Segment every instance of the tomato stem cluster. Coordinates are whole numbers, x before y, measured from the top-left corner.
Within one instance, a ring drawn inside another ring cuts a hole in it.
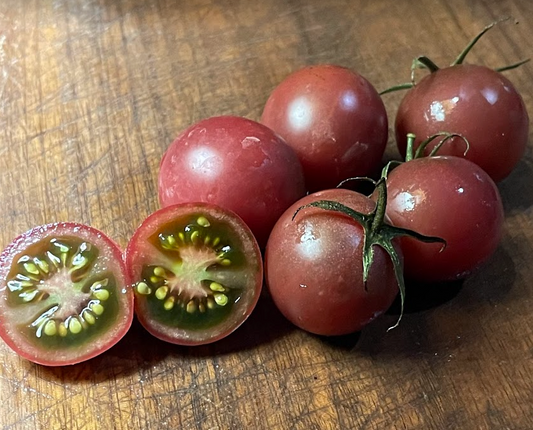
[[[297,209],[293,216],[293,220],[300,211],[308,207],[316,207],[321,209],[343,213],[353,219],[361,225],[364,231],[363,256],[363,281],[366,289],[370,271],[374,260],[374,246],[380,246],[389,256],[393,265],[396,280],[399,288],[401,309],[399,317],[395,324],[388,329],[388,331],[397,327],[402,319],[405,299],[405,284],[403,274],[403,263],[398,252],[393,243],[394,239],[404,236],[408,236],[427,243],[440,242],[445,246],[445,241],[441,238],[423,235],[411,230],[393,226],[385,222],[385,217],[387,198],[386,176],[384,174],[378,181],[374,182],[377,193],[376,205],[371,213],[367,214],[356,211],[347,206],[335,201],[327,200],[321,200],[307,204]]]
[[[441,68],[429,58],[426,55],[416,57],[412,62],[411,71],[410,82],[399,84],[386,89],[378,94],[383,95],[389,93],[412,88],[416,85],[415,78],[416,69],[426,69],[433,73],[439,70]],[[491,23],[483,28],[467,45],[450,65],[451,67],[463,64],[468,54],[483,35],[496,25],[507,20],[511,19],[511,17],[507,16]],[[530,59],[528,58],[513,64],[493,69],[498,72],[500,72],[514,69],[530,61]],[[515,20],[515,25],[519,22]]]

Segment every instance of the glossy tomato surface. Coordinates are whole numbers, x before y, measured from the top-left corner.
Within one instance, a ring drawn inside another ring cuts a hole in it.
[[[159,177],[159,198],[163,207],[174,204],[199,201],[218,205],[235,212],[245,221],[252,230],[261,246],[264,247],[270,231],[277,219],[287,207],[305,194],[305,188],[302,168],[294,152],[282,139],[266,126],[244,118],[229,116],[221,116],[203,120],[187,129],[173,142],[166,152],[161,162]]]
[[[421,234],[443,238],[448,243],[441,253],[441,245],[437,243],[423,243],[410,238],[402,238],[402,248],[404,256],[404,271],[406,277],[422,281],[444,281],[462,278],[469,274],[487,259],[497,248],[501,234],[503,219],[503,210],[499,191],[489,176],[478,166],[465,159],[451,156],[420,158],[402,164],[393,170],[388,177],[387,215],[395,226],[411,229]]]
[[[356,176],[367,176],[374,172],[381,162],[388,136],[388,123],[384,104],[373,86],[362,76],[346,68],[333,65],[316,65],[299,70],[290,75],[275,88],[265,106],[261,121],[281,135],[296,152],[303,166],[308,189],[312,191],[336,187],[343,179]]]
[[[133,295],[120,248],[101,232],[91,227],[74,223],[55,223],[34,228],[15,239],[0,255],[0,337],[21,356],[36,363],[51,366],[72,364],[87,360],[107,350],[119,341],[131,326],[133,315]]]
[[[315,193],[307,196],[290,207],[275,225],[267,245],[265,259],[266,281],[274,302],[287,319],[304,330],[321,335],[341,335],[357,331],[388,309],[398,293],[398,287],[390,258],[382,248],[375,246],[375,254],[366,289],[363,281],[362,251],[364,234],[361,225],[350,217],[341,213],[313,207],[302,209],[292,221],[293,215],[300,206],[319,200],[331,200],[339,202],[359,212],[368,213],[374,209],[374,202],[367,197],[349,190],[334,189]]]
[[[510,81],[500,73],[483,66],[464,64],[441,69],[424,77],[415,87],[407,92],[399,107],[396,119],[396,138],[399,150],[405,156],[407,133],[414,133],[417,137],[415,148],[424,139],[438,132],[449,132],[461,134],[469,140],[470,148],[465,157],[483,168],[494,181],[499,181],[508,176],[524,153],[528,138],[529,118],[522,98]],[[466,144],[459,138],[455,138],[439,149],[439,155],[463,156]],[[426,153],[434,146],[429,144]]]
[[[245,223],[234,213],[211,204],[199,203],[189,203],[170,206],[153,213],[142,223],[129,242],[126,253],[127,266],[134,283],[136,315],[144,327],[153,335],[167,342],[184,345],[196,345],[214,342],[230,334],[244,322],[255,307],[262,287],[263,269],[260,250],[252,233]]]

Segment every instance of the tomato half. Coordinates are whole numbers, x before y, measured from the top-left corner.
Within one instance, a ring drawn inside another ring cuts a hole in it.
[[[269,233],[278,218],[288,206],[305,194],[305,187],[302,169],[295,153],[280,137],[267,127],[249,119],[232,116],[221,116],[205,119],[193,125],[180,134],[167,150],[161,161],[159,176],[159,196],[162,207],[174,204],[200,201],[217,205],[235,212],[244,220],[254,233],[261,247],[265,246]]]
[[[55,223],[33,228],[15,239],[0,255],[0,337],[21,356],[35,363],[51,366],[72,364],[87,360],[107,350],[119,341],[131,326],[133,315],[133,295],[120,248],[110,239],[101,232],[91,227],[75,223]]]
[[[396,118],[396,139],[399,150],[404,156],[406,151],[407,133],[414,133],[417,137],[415,148],[426,138],[442,131],[461,134],[469,141],[470,146],[468,151],[464,156],[487,172],[494,181],[500,181],[509,175],[524,153],[529,135],[529,118],[524,102],[513,84],[502,74],[483,66],[465,64],[461,64],[437,70],[426,76],[406,93],[399,106]],[[462,139],[454,138],[439,150],[439,155],[452,155],[462,157],[465,151],[465,145]],[[433,149],[434,144],[430,144],[426,150],[426,154]]]
[[[379,95],[370,82],[357,73],[346,68],[334,65],[317,65],[304,68],[293,73],[283,80],[273,91],[267,101],[260,121],[280,134],[296,152],[304,170],[307,187],[311,192],[335,187],[343,180],[350,177],[371,175],[379,167],[386,145],[388,134],[388,122],[385,107]]]
[[[374,202],[364,195],[346,189],[332,189],[311,194],[298,201],[285,212],[276,224],[268,241],[265,258],[266,281],[274,302],[285,317],[298,327],[313,333],[323,335],[340,335],[358,331],[390,307],[399,290],[391,259],[381,247],[374,245],[374,259],[366,285],[363,281],[363,246],[364,234],[363,227],[351,217],[339,212],[312,207],[303,208],[293,220],[294,214],[301,206],[321,200],[330,200],[338,202],[361,213],[370,213],[375,207]]]
[[[440,244],[419,242],[407,237],[401,239],[404,261],[405,276],[412,279],[428,282],[445,281],[463,278],[469,274],[487,259],[496,249],[500,240],[504,216],[500,194],[494,183],[485,171],[475,164],[463,158],[450,156],[419,158],[403,163],[390,172],[387,179],[388,196],[386,213],[395,226],[413,230],[421,234],[440,237],[446,241],[446,246],[443,250]]]
[[[202,203],[190,203],[170,206],[155,212],[147,218],[135,232],[128,245],[126,253],[127,266],[134,284],[136,315],[144,327],[153,335],[168,342],[184,345],[196,345],[210,343],[229,335],[245,321],[256,305],[262,287],[263,271],[261,255],[257,242],[248,226],[234,213],[213,205]]]

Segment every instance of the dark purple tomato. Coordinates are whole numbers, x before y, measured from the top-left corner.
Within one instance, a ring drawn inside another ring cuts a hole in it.
[[[159,198],[163,207],[179,203],[202,202],[214,204],[233,211],[248,224],[261,246],[265,245],[269,234],[276,221],[286,208],[306,193],[302,168],[294,151],[276,134],[266,126],[244,118],[231,116],[220,116],[203,120],[186,129],[169,147],[161,161],[159,176]]]
[[[167,342],[184,345],[196,345],[214,342],[230,334],[244,322],[255,307],[261,291],[263,279],[263,268],[260,250],[252,233],[245,223],[234,213],[213,205],[202,203],[190,203],[170,206],[159,210],[148,217],[135,232],[128,245],[126,253],[127,266],[134,286],[135,296],[135,312],[142,325],[153,335]]]
[[[117,244],[100,231],[85,225],[74,223],[55,223],[33,228],[15,239],[0,255],[0,337],[22,357],[36,363],[49,366],[60,366],[78,363],[99,355],[113,346],[125,335],[132,323],[134,298],[121,250]]]
[[[291,74],[276,87],[268,99],[260,121],[281,135],[296,152],[303,166],[307,187],[311,191],[336,187],[343,179],[356,176],[367,176],[374,172],[381,162],[388,136],[388,123],[384,104],[373,86],[362,76],[346,68],[333,65],[317,65],[302,69]]]
[[[508,176],[524,153],[528,138],[529,118],[522,98],[510,81],[500,73],[483,66],[462,64],[440,69],[427,75],[410,90],[406,94],[400,104],[396,118],[396,138],[399,150],[404,156],[406,151],[407,133],[414,133],[417,137],[415,148],[426,138],[439,132],[457,133],[462,135],[471,143],[466,158],[478,165],[489,174],[494,181],[499,181]],[[462,157],[465,151],[465,142],[459,138],[454,138],[439,150],[439,155],[453,155]],[[427,154],[435,144],[430,144],[426,150]]]
[[[492,179],[478,166],[463,158],[448,156],[419,158],[402,164],[389,173],[387,181],[388,198],[386,211],[393,225],[413,230],[424,235],[440,237],[446,241],[446,248],[441,251],[442,244],[435,243],[423,243],[406,237],[401,239],[401,245],[404,257],[404,272],[406,277],[422,281],[444,281],[464,278],[487,259],[496,249],[500,239],[504,214],[500,195]]]
[[[388,309],[399,291],[391,260],[387,253],[379,246],[374,247],[375,253],[366,288],[363,282],[363,228],[358,222],[343,213],[312,207],[304,208],[292,219],[297,209],[304,205],[321,200],[334,200],[362,213],[370,213],[376,204],[367,197],[346,189],[332,189],[308,195],[291,206],[277,222],[268,241],[265,258],[266,281],[273,300],[284,316],[297,326],[312,333],[323,335],[341,335],[357,331]]]

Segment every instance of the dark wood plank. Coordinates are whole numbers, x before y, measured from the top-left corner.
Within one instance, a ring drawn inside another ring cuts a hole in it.
[[[0,5],[0,243],[5,247],[16,235],[38,224],[69,219],[99,227],[124,246],[138,224],[158,207],[156,179],[160,157],[173,138],[190,123],[211,115],[234,114],[258,119],[268,94],[288,73],[308,64],[330,62],[352,67],[381,89],[407,80],[412,57],[429,53],[440,65],[450,62],[473,35],[488,23],[504,15],[513,15],[521,25],[501,24],[485,37],[471,54],[470,60],[495,67],[531,56],[533,3],[523,0],[496,1],[422,0],[417,2],[384,0],[275,0],[264,2],[193,0],[186,2],[163,0],[4,0]],[[464,283],[431,289],[411,289],[408,310],[399,329],[385,332],[397,317],[394,309],[360,334],[329,341],[301,332],[285,321],[265,294],[249,322],[228,338],[210,346],[184,348],[164,344],[149,336],[136,322],[123,341],[107,353],[83,364],[65,368],[43,368],[20,359],[4,344],[0,343],[0,427],[7,429],[94,429],[98,428],[217,429],[533,429],[533,267],[529,259],[533,252],[532,204],[533,148],[530,143],[525,157],[513,174],[499,185],[506,208],[505,232],[499,250],[483,268]],[[533,113],[533,68],[527,65],[508,73]],[[385,99],[391,122],[402,95],[391,94]],[[386,157],[395,157],[397,152],[391,138]]]

